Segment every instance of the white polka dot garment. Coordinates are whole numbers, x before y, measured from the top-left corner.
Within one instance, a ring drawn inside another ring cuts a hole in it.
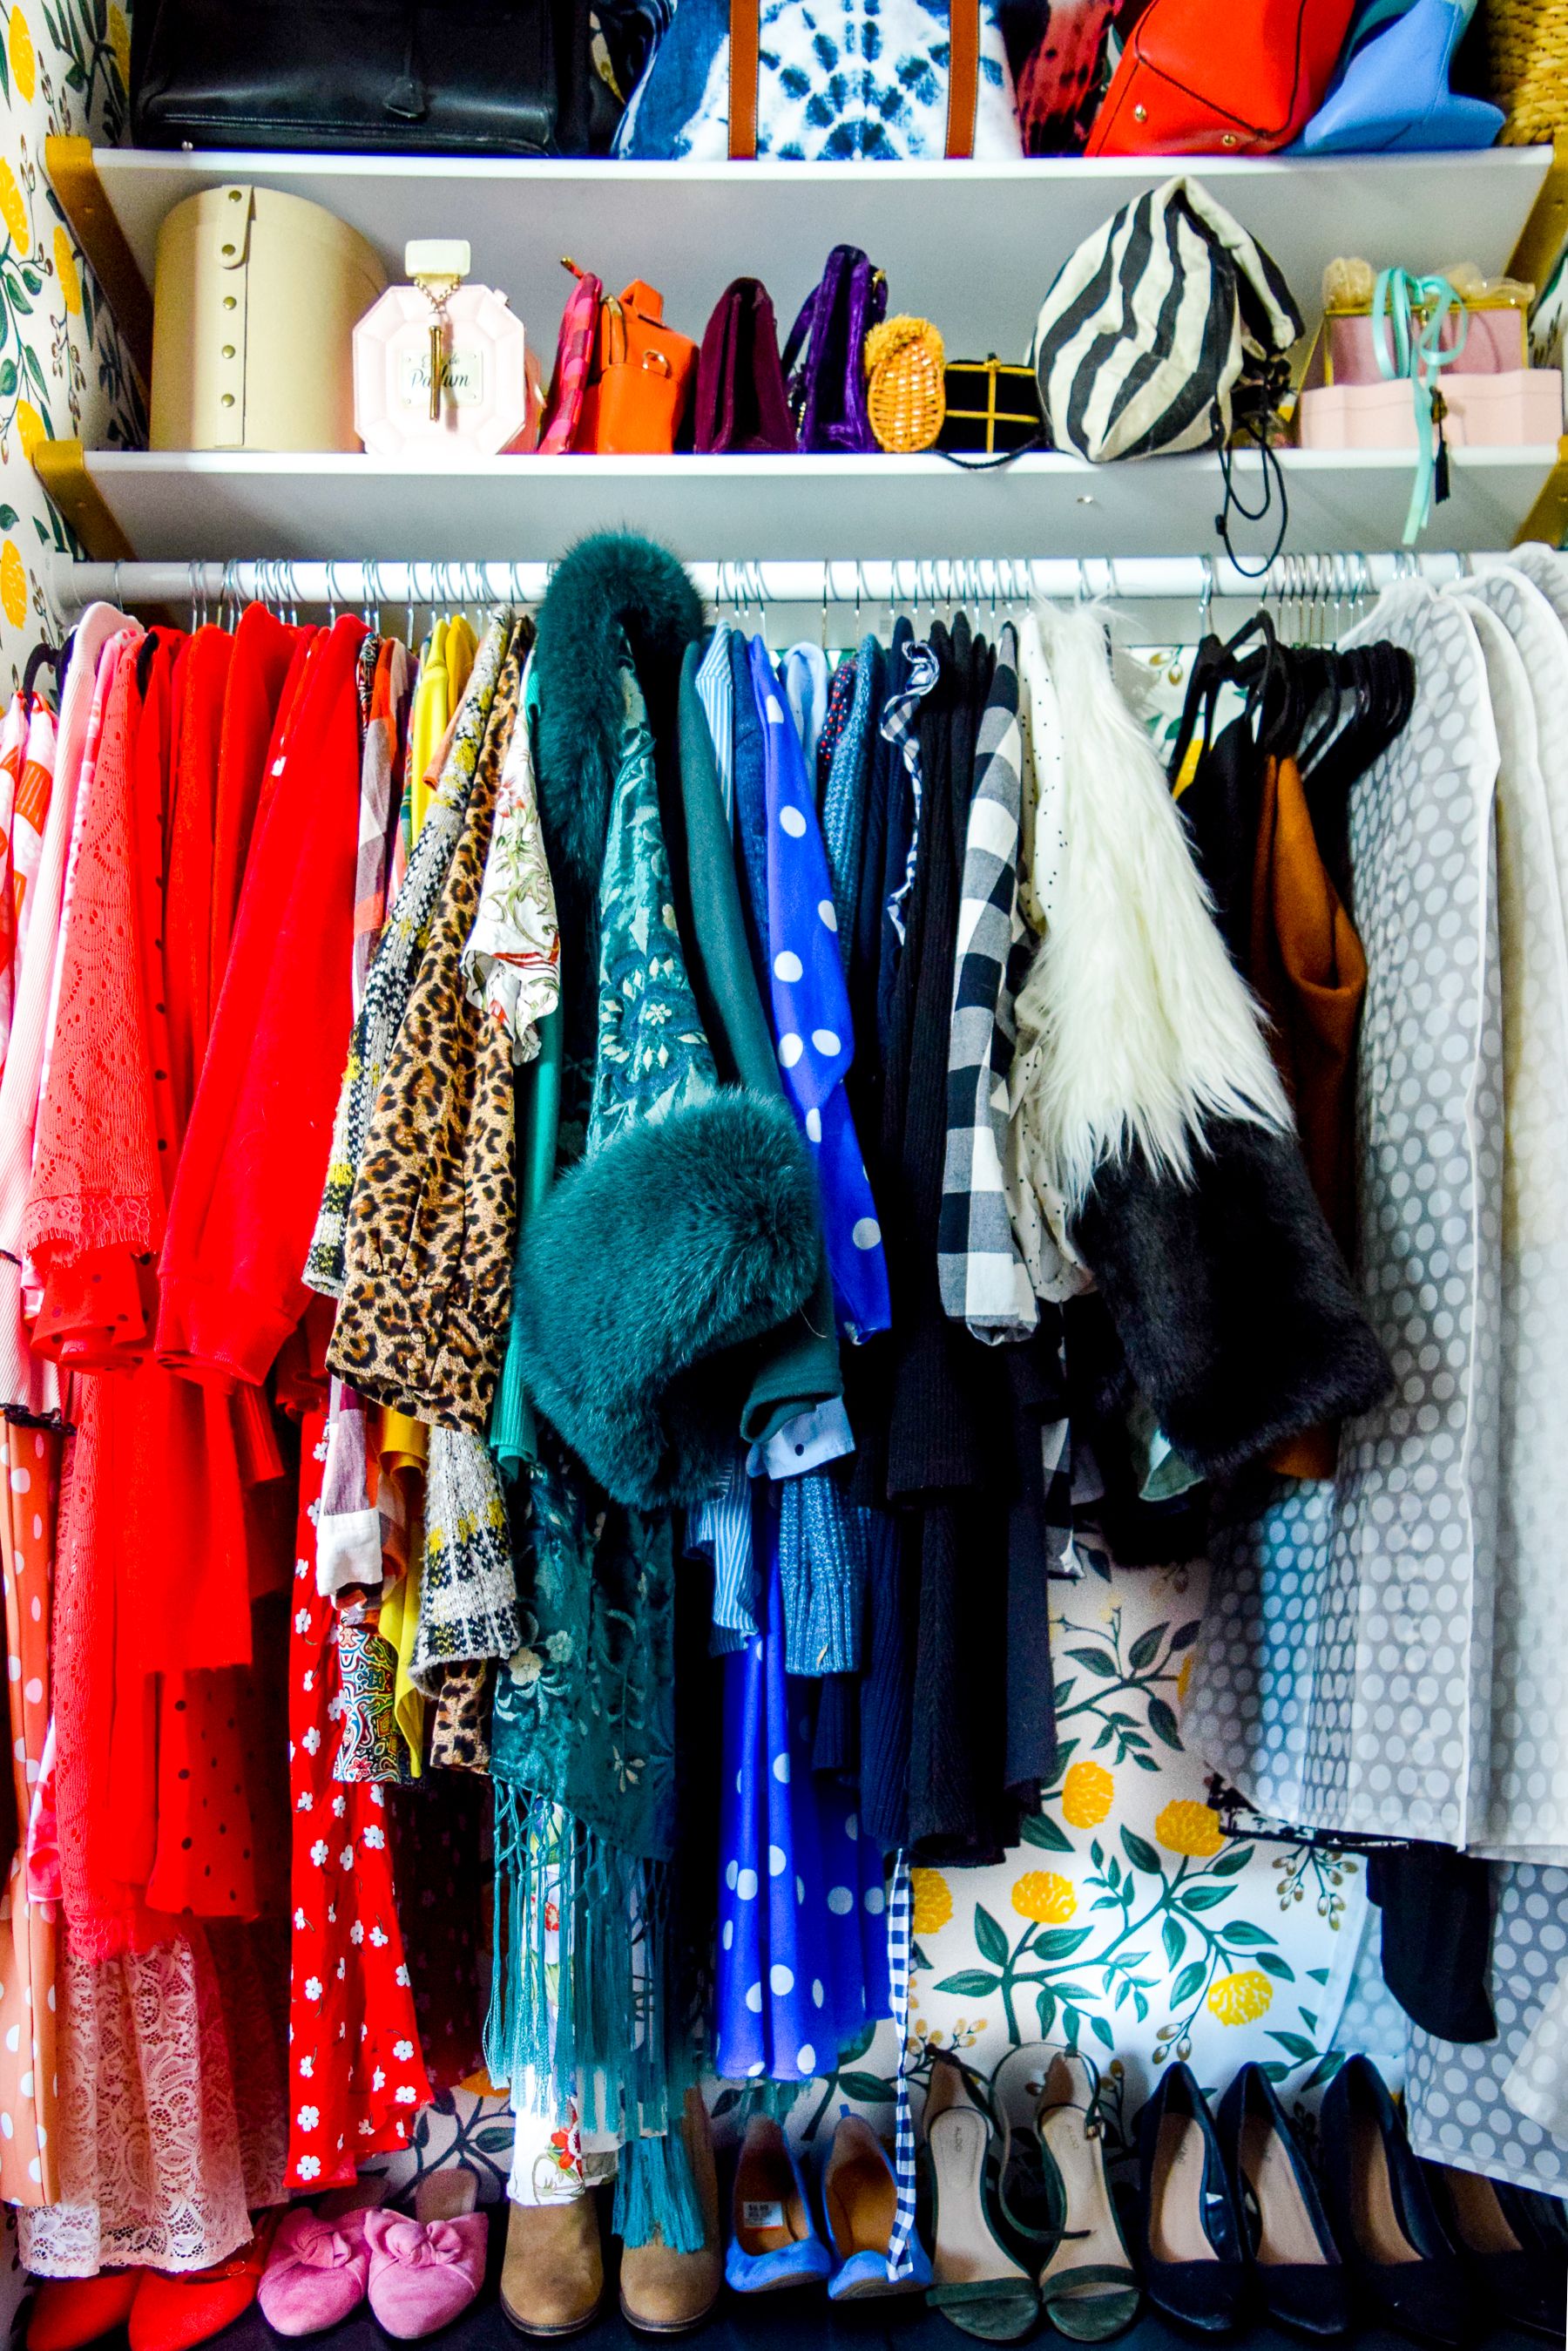
[[[753,639],[748,650],[763,739],[767,831],[766,852],[772,1024],[785,1092],[805,1133],[816,1167],[826,1250],[840,1330],[856,1342],[890,1326],[888,1280],[877,1210],[842,1081],[853,1060],[854,1040],[828,864],[801,746],[763,643]]]
[[[725,1658],[720,1836],[715,2069],[726,2079],[762,2077],[797,2083],[828,2073],[888,2005],[886,1903],[881,1853],[859,1830],[856,1790],[813,1778],[813,1685],[786,1677],[777,1535],[777,1491],[760,1491],[753,1523],[765,1547],[766,1631]]]

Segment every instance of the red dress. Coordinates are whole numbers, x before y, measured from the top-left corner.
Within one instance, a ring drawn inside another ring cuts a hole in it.
[[[171,1205],[162,1254],[158,1358],[197,1379],[260,1384],[310,1296],[301,1278],[325,1179],[333,1120],[352,1022],[349,972],[357,868],[360,764],[357,664],[365,626],[342,615],[309,670],[280,777],[264,789],[230,958]]]
[[[327,1413],[320,1406],[304,1417],[289,1686],[290,1788],[293,1810],[293,1949],[289,2054],[290,2124],[287,2187],[312,2189],[348,2182],[364,2156],[409,2145],[414,2116],[431,2099],[393,1893],[389,1823],[380,1784],[335,1781],[332,1763],[339,1742],[334,1603],[315,1589],[316,1516],[325,1464]]]
[[[287,1580],[287,1550],[267,1542],[265,1497],[281,1499],[286,1466],[265,1404],[192,1384],[151,1360],[157,1280],[144,1252],[161,1235],[218,978],[211,968],[213,829],[230,643],[216,653],[162,633],[128,657],[116,683],[93,786],[91,839],[104,886],[86,894],[66,953],[90,973],[94,1004],[112,984],[118,1021],[63,1033],[40,1129],[39,1165],[57,1193],[91,1195],[92,1163],[71,1132],[72,1105],[106,1098],[105,1054],[114,1058],[119,1092],[138,1107],[105,1192],[127,1237],[117,1247],[48,1255],[36,1343],[79,1374],[80,1476],[61,1584],[71,1718],[59,1732],[67,1915],[87,1957],[141,1947],[167,1929],[167,1914],[252,1918],[286,1898],[282,1612],[275,1609],[273,1676],[253,1674],[253,1602]],[[131,1233],[125,1201],[146,1196],[145,1232]],[[264,753],[272,716],[264,710],[254,726]],[[106,895],[119,871],[124,902]],[[163,877],[180,875],[177,906]]]

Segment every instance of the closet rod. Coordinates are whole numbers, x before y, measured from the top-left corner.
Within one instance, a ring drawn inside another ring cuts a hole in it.
[[[1014,603],[1031,597],[1206,603],[1211,599],[1304,598],[1342,602],[1374,595],[1400,576],[1419,577],[1437,586],[1504,557],[1449,553],[1284,556],[1261,576],[1213,558],[933,559],[692,562],[687,569],[710,604],[743,610],[773,605],[823,606]],[[56,559],[52,583],[58,604],[72,612],[99,599],[131,604],[193,605],[210,611],[254,601],[315,607],[475,605],[507,601],[535,606],[543,598],[555,566],[545,562],[452,559],[241,560],[94,562]]]

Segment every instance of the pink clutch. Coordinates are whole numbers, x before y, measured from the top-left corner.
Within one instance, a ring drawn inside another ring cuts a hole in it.
[[[1457,367],[1442,371],[1441,388],[1446,406],[1444,435],[1452,447],[1554,445],[1563,431],[1563,378],[1560,371],[1517,368],[1506,372],[1462,374]],[[1376,381],[1334,383],[1302,392],[1298,406],[1300,446],[1308,449],[1417,448],[1414,390],[1409,380]]]

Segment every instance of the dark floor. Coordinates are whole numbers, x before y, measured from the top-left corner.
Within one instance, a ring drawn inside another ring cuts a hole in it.
[[[724,2289],[714,2314],[689,2340],[702,2351],[799,2351],[803,2344],[834,2346],[834,2351],[967,2351],[971,2340],[925,2306],[919,2295],[845,2309],[831,2305],[821,2287],[743,2298]],[[504,2243],[504,2208],[492,2213],[488,2283],[478,2302],[439,2339],[442,2351],[516,2351],[529,2340],[512,2330],[499,2308],[497,2281]],[[570,2340],[583,2351],[646,2351],[656,2339],[629,2329],[618,2314],[614,2273],[606,2287],[608,2314],[597,2326]],[[1122,2351],[1193,2351],[1194,2341],[1147,2311],[1132,2330],[1117,2340]],[[324,2351],[387,2351],[389,2340],[363,2305],[356,2316],[318,2342]],[[279,2342],[254,2308],[219,2339],[224,2351],[279,2351]],[[1224,2340],[1232,2351],[1302,2351],[1302,2340],[1266,2325]],[[1412,2351],[1407,2337],[1374,2326],[1349,2338],[1354,2351]],[[1542,2351],[1542,2338],[1506,2327],[1490,2335],[1475,2351]],[[1065,2340],[1043,2325],[1031,2342],[1067,2351]]]

